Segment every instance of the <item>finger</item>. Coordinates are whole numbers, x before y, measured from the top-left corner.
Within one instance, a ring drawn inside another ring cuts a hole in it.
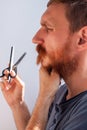
[[[8,75],[10,73],[8,69],[5,69],[4,72],[5,75]]]
[[[3,78],[4,80],[8,80],[8,75],[5,75]]]
[[[5,91],[6,89],[6,91],[10,89],[11,86],[7,83],[9,82],[3,81],[5,82],[1,81],[0,83],[0,87],[2,91]]]
[[[5,76],[1,78],[1,82],[0,82],[2,86],[1,85],[1,89],[8,90],[14,86],[10,83],[12,82],[8,82],[8,80],[6,76]]]
[[[8,78],[9,73],[10,73],[8,69],[5,69],[3,72],[3,79],[5,80],[9,79]]]
[[[17,74],[15,78],[12,78],[12,82],[16,81],[15,82],[16,84],[20,86],[20,85],[23,86],[24,86],[24,82],[20,79],[18,75]]]
[[[16,75],[15,71],[13,70],[11,70],[10,75],[13,77],[17,76]]]
[[[0,88],[2,91],[5,87],[3,82],[1,80],[0,84]]]
[[[39,71],[41,75],[42,74],[45,73],[43,74],[48,75],[48,73],[46,69],[47,68],[45,68],[42,66],[41,66]]]
[[[56,72],[55,72],[54,68],[51,73],[51,76],[55,77],[59,77],[59,74]]]
[[[51,74],[52,80],[58,81],[56,82],[60,85],[61,84],[61,80],[60,75],[56,72],[54,71],[56,70],[52,70]]]
[[[52,77],[52,73],[51,75],[52,71],[52,68],[49,68],[49,69],[42,66],[40,68],[40,77],[42,75],[43,76],[44,75],[46,77]]]

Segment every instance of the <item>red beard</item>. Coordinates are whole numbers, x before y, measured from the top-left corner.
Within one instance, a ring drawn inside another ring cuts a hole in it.
[[[61,76],[59,77],[61,77],[65,80],[73,74],[73,72],[75,72],[77,70],[79,57],[75,55],[72,57],[67,56],[69,55],[69,53],[67,47],[67,45],[61,52],[60,50],[61,54],[60,55],[58,51],[58,60],[57,58],[55,62],[54,56],[53,59],[51,56],[50,59],[52,61],[50,65],[49,63],[49,65],[45,67],[49,74],[51,73],[52,69],[57,73]],[[40,45],[39,45],[36,47],[37,53],[38,51],[37,64],[40,64],[43,59],[43,57],[44,59],[46,55],[47,57],[47,52],[45,48]]]

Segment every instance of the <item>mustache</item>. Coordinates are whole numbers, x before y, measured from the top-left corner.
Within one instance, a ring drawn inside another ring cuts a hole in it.
[[[40,45],[37,45],[36,50],[39,54],[42,53],[46,53],[46,51],[44,47]]]
[[[41,45],[37,45],[36,50],[38,53],[37,59],[37,63],[38,65],[41,61],[42,57],[44,57],[46,54],[46,49]]]
[[[44,59],[47,54],[47,52],[45,48],[41,45],[37,45],[36,50],[38,52],[37,63],[38,64],[40,64],[43,57],[44,57]],[[52,66],[50,65],[44,68],[48,71],[49,75],[51,74],[52,70]]]

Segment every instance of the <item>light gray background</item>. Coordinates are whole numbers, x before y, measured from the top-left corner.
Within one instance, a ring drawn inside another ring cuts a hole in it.
[[[46,8],[46,5],[48,0],[0,0],[0,74],[5,67],[7,67],[9,59],[10,52],[11,46],[14,46],[15,48],[15,55],[14,59],[15,61],[25,52],[27,52],[27,55],[23,60],[18,67],[18,72],[22,79],[25,83],[25,100],[31,112],[32,112],[32,108],[34,107],[35,102],[38,92],[39,84],[38,71],[39,67],[37,67],[36,62],[36,57],[37,53],[35,51],[35,45],[32,44],[32,38],[35,33],[40,26],[39,22],[42,14]],[[12,113],[1,92],[0,90],[0,130],[16,130],[16,129]]]

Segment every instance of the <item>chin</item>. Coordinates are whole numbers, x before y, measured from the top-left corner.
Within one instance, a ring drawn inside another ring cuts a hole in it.
[[[52,65],[50,63],[43,61],[45,62],[41,62],[41,65],[47,70],[50,75],[52,71]]]

